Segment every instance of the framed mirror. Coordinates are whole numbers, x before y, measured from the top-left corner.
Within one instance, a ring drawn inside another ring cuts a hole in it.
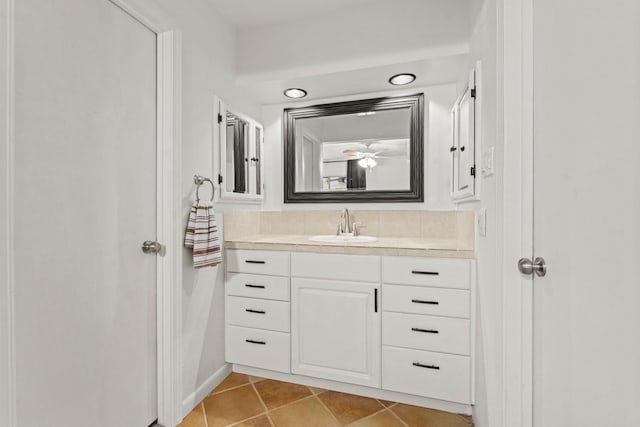
[[[378,98],[284,109],[284,158],[284,203],[354,202],[424,202],[424,94],[417,94],[409,96]]]

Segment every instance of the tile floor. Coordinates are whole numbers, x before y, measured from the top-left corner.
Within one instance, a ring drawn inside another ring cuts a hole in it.
[[[178,427],[224,427],[228,426],[259,427],[333,427],[342,426],[365,427],[473,427],[471,417],[403,404],[342,393],[289,383],[232,373],[206,398],[190,413]]]

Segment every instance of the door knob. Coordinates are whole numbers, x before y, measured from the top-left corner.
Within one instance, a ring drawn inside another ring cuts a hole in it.
[[[531,275],[534,273],[539,277],[543,277],[546,275],[547,269],[545,261],[542,257],[537,257],[533,262],[527,258],[521,258],[518,262],[518,270],[523,274],[527,275]]]
[[[142,249],[143,253],[148,254],[156,254],[160,253],[162,249],[162,246],[159,242],[155,241],[148,241],[150,240],[143,242],[142,247]]]

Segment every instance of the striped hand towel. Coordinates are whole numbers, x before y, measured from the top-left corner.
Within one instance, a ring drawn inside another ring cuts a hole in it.
[[[195,269],[210,266],[216,266],[222,262],[221,249],[217,225],[214,213],[210,203],[194,203],[191,210],[185,236],[185,246],[193,249],[193,260]]]

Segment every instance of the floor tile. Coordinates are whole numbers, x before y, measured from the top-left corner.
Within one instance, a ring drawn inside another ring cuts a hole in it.
[[[255,383],[264,380],[264,378],[252,376],[249,375],[248,377],[250,382],[253,383]]]
[[[304,398],[312,395],[311,391],[306,386],[267,379],[254,384],[255,387],[266,406],[270,410]]]
[[[395,417],[392,413],[387,410],[383,411],[371,417],[361,420],[349,425],[349,427],[405,427],[405,425]]]
[[[260,415],[260,416],[246,420],[234,425],[234,427],[273,427],[266,415]]]
[[[328,391],[317,396],[327,407],[337,419],[341,423],[346,424],[354,422],[370,415],[385,408],[375,399],[349,394],[332,391]]]
[[[473,427],[471,417],[425,408],[418,407],[404,404],[399,404],[390,409],[397,415],[407,424],[411,427]]]
[[[387,408],[392,406],[396,404],[396,402],[389,401],[378,399],[377,399],[383,406],[387,407]]]
[[[249,377],[246,375],[233,372],[225,378],[213,391],[212,393],[218,393],[222,391],[230,389],[245,384],[249,383]]]
[[[190,413],[186,416],[182,422],[177,427],[206,427],[203,409],[201,404],[197,404],[199,405]]]
[[[322,393],[326,391],[325,389],[313,387],[308,387],[311,392],[315,395],[321,394]]]
[[[331,415],[318,400],[316,397],[311,397],[269,412],[269,414],[275,426],[276,427],[338,427],[339,425]]]
[[[253,417],[262,413],[264,409],[259,399],[252,386],[249,384],[234,389],[211,395],[204,400],[204,404],[208,427],[221,427]]]

